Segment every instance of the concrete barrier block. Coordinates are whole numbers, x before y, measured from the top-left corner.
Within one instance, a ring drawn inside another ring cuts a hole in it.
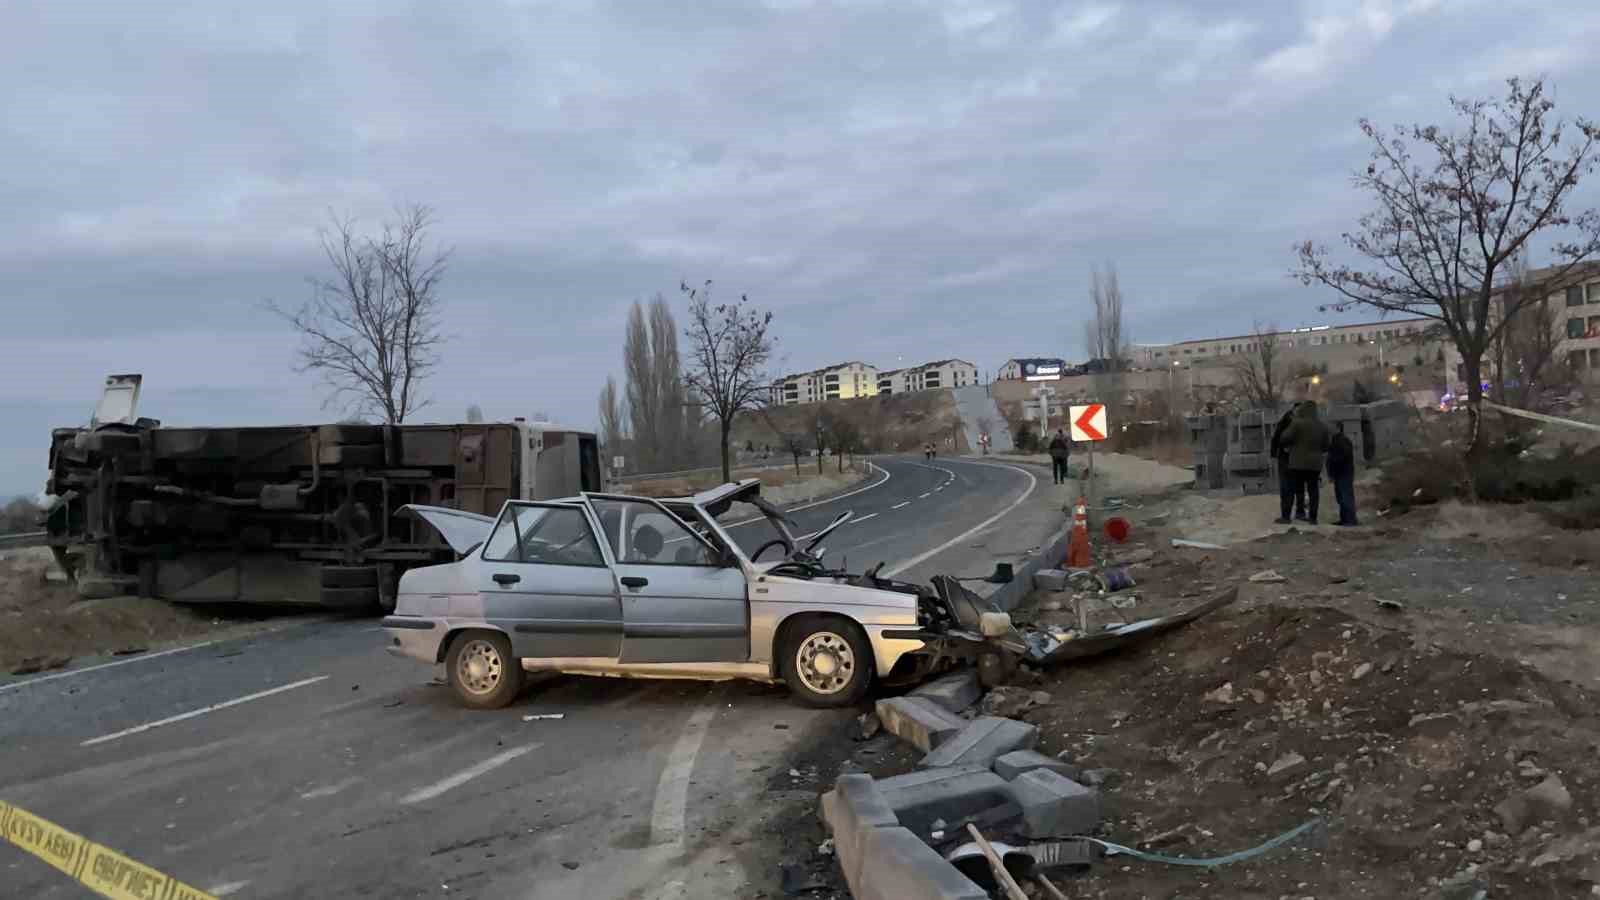
[[[926,697],[904,696],[876,701],[875,711],[884,729],[927,753],[936,748],[946,739],[962,730],[967,722]]]
[[[911,696],[923,698],[937,704],[952,713],[958,713],[976,703],[983,696],[975,668],[967,667],[922,685],[912,692]]]
[[[1009,782],[1027,772],[1039,769],[1048,769],[1075,781],[1079,779],[1081,772],[1080,768],[1063,760],[1047,756],[1033,750],[1018,750],[996,757],[992,767],[994,772]]]
[[[1036,726],[1007,718],[984,716],[972,721],[958,732],[948,737],[918,763],[920,769],[953,766],[974,766],[987,768],[1000,756],[1015,750],[1033,748],[1037,741],[1038,731]]]
[[[1091,833],[1100,823],[1101,807],[1098,792],[1049,769],[1036,769],[1019,775],[1010,785],[1012,795],[1022,811],[1024,832],[1030,838],[1077,835]]]
[[[934,822],[942,820],[950,828],[966,817],[995,810],[1000,807],[1010,807],[1012,812],[1001,817],[1014,820],[1022,814],[1004,779],[985,768],[965,767],[921,770],[880,780],[877,784],[879,791],[901,825],[926,838],[931,837]]]
[[[864,852],[870,861],[863,866],[859,886],[851,885],[856,900],[988,900],[990,894],[968,878],[910,831],[904,828],[878,828],[868,833]]]
[[[854,889],[858,885],[863,857],[863,845],[867,833],[875,829],[899,826],[899,821],[872,777],[865,774],[854,773],[840,775],[833,790],[823,795],[822,805],[824,817],[833,835],[836,855],[847,882]]]
[[[1033,582],[1035,590],[1052,591],[1057,592],[1066,590],[1068,573],[1064,570],[1054,569],[1044,569],[1034,573]]]

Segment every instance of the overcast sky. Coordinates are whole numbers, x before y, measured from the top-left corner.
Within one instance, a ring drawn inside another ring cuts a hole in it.
[[[957,355],[991,371],[1011,355],[1078,355],[1090,264],[1113,259],[1121,272],[1133,339],[1149,343],[1245,331],[1260,317],[1288,326],[1332,320],[1315,310],[1321,295],[1286,279],[1295,239],[1333,240],[1364,208],[1347,175],[1366,161],[1354,120],[1446,121],[1448,94],[1495,95],[1507,74],[1549,74],[1560,112],[1600,115],[1600,3],[1571,2],[1180,0],[1165,3],[888,2],[362,3],[0,3],[0,494],[38,489],[51,427],[83,424],[107,372],[144,373],[142,413],[172,424],[267,424],[334,419],[313,377],[292,372],[295,339],[261,302],[300,303],[319,268],[315,237],[330,208],[375,223],[398,202],[435,206],[438,238],[456,251],[444,288],[451,338],[422,420],[458,420],[473,402],[495,419],[541,412],[587,426],[605,374],[618,371],[625,309],[638,299],[704,278],[776,312],[783,370],[858,358],[886,367]]]

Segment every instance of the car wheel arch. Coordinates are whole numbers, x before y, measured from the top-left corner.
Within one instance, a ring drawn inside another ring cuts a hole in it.
[[[770,657],[769,669],[774,678],[780,677],[783,656],[796,631],[805,627],[808,622],[819,620],[830,620],[842,622],[854,629],[871,649],[872,643],[870,635],[862,622],[846,613],[831,611],[815,611],[797,610],[785,616],[774,629],[772,644],[769,651]]]
[[[512,635],[504,629],[482,623],[451,626],[439,643],[436,652],[435,664],[443,664],[449,653],[451,646],[465,634],[476,632],[499,634],[511,641]]]

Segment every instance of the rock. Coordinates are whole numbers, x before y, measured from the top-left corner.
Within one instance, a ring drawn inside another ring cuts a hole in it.
[[[1353,680],[1357,681],[1361,680],[1371,673],[1374,667],[1372,663],[1368,662],[1364,662],[1356,667],[1352,674]]]
[[[1470,853],[1479,853],[1483,848],[1484,844],[1482,840],[1478,839],[1474,839],[1467,841],[1466,850]]]
[[[1219,687],[1205,694],[1203,699],[1208,702],[1227,704],[1232,704],[1236,702],[1233,686],[1231,682],[1227,682]]]
[[[981,700],[979,707],[983,715],[1002,717],[1014,717],[1042,703],[1050,703],[1050,695],[1042,691],[1030,691],[1014,686],[1007,685],[992,689]]]
[[[1053,698],[1048,692],[1041,690],[1036,690],[1031,692],[1029,696],[1031,701],[1036,705],[1041,706],[1050,704]]]
[[[1248,580],[1253,583],[1281,583],[1287,580],[1284,576],[1271,569],[1267,569],[1249,576]]]
[[[1329,577],[1329,583],[1333,585],[1346,584],[1349,580],[1348,576],[1340,575],[1334,575]]]
[[[1269,778],[1280,779],[1294,776],[1304,769],[1307,761],[1301,754],[1290,752],[1281,757],[1269,766],[1266,773]]]
[[[1254,702],[1261,704],[1266,703],[1267,697],[1264,691],[1260,689],[1252,688],[1248,692]]]
[[[818,854],[824,856],[832,856],[834,853],[834,840],[830,837],[822,842],[817,849]]]
[[[1509,834],[1519,834],[1529,825],[1545,819],[1558,819],[1571,809],[1573,802],[1570,794],[1558,776],[1551,775],[1537,785],[1503,800],[1493,808]]]
[[[1095,788],[1109,784],[1117,778],[1118,774],[1116,770],[1107,768],[1085,770],[1082,774],[1082,783]]]
[[[881,729],[881,722],[875,712],[869,711],[858,717],[858,731],[857,740],[867,740],[878,734]]]
[[[1404,605],[1398,601],[1386,598],[1374,598],[1376,604],[1383,609],[1393,611],[1400,611],[1404,609]]]

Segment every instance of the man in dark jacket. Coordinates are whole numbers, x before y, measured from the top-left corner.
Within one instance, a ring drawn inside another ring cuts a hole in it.
[[[1330,440],[1329,429],[1320,421],[1315,401],[1306,400],[1296,408],[1293,419],[1282,435],[1281,443],[1288,447],[1288,466],[1297,489],[1306,491],[1307,514],[1306,521],[1313,525],[1317,524],[1320,498],[1320,475]]]
[[[1295,409],[1300,405],[1296,403],[1291,405],[1276,424],[1270,443],[1270,452],[1277,472],[1280,492],[1280,518],[1276,520],[1278,524],[1290,524],[1291,511],[1298,518],[1305,518],[1306,499],[1304,493],[1296,490],[1296,483],[1290,472],[1288,462],[1288,447],[1282,442],[1282,436],[1292,421]]]
[[[1340,526],[1354,526],[1358,524],[1356,513],[1353,485],[1354,473],[1354,444],[1344,432],[1344,424],[1340,422],[1336,434],[1332,435],[1327,456],[1327,473],[1333,485],[1335,498],[1339,508],[1339,518],[1336,524]]]
[[[1062,430],[1058,430],[1048,446],[1048,450],[1052,459],[1055,484],[1065,484],[1069,477],[1070,443]]]

